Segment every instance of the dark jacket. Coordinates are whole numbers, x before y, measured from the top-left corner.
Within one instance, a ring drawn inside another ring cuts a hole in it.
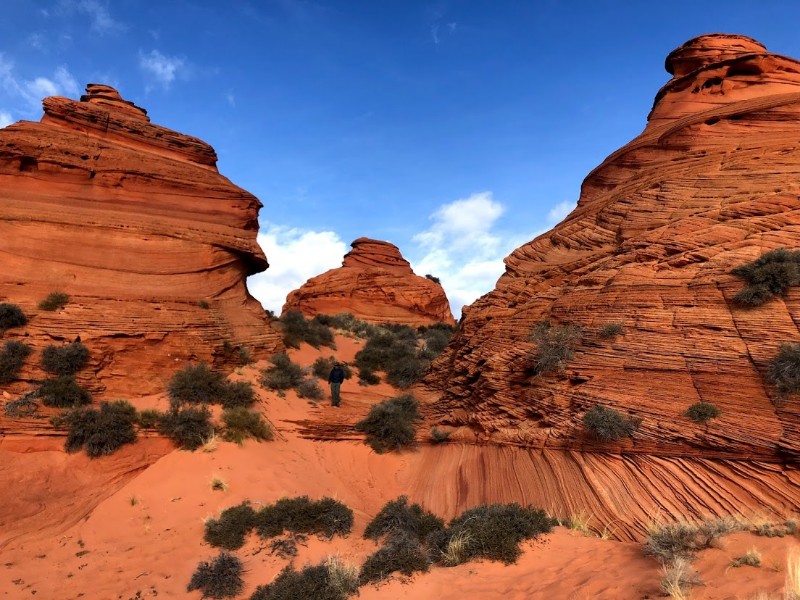
[[[342,383],[344,380],[344,372],[342,368],[338,366],[334,366],[329,375],[328,380],[329,383]]]

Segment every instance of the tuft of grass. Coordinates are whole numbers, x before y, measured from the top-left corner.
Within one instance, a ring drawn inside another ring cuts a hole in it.
[[[240,559],[226,552],[222,552],[210,562],[200,562],[187,587],[187,591],[201,590],[204,598],[220,599],[237,597],[244,589],[244,582],[242,578],[242,563]]]
[[[761,564],[761,555],[757,549],[753,548],[742,556],[734,558],[731,562],[729,566],[736,568],[743,566],[748,566],[759,567]]]
[[[61,416],[60,423],[68,428],[68,432],[65,447],[68,452],[74,452],[85,448],[87,455],[93,458],[111,454],[123,445],[135,442],[136,438],[136,432],[134,426],[137,420],[136,410],[129,402],[122,400],[111,402],[102,402],[99,410],[88,407],[80,407],[71,410]]]
[[[230,550],[235,550],[243,546],[247,535],[256,525],[256,512],[247,501],[226,509],[221,512],[219,519],[210,519],[205,522],[204,540],[212,546]]]
[[[705,423],[714,418],[716,418],[720,415],[720,411],[714,404],[706,402],[698,402],[691,405],[683,414],[696,423]]]
[[[254,439],[260,441],[265,441],[273,439],[273,432],[269,425],[258,412],[251,411],[243,407],[227,408],[222,413],[221,418],[224,425],[223,434],[223,439],[234,442],[241,445],[245,439]]]
[[[789,287],[800,284],[800,251],[790,251],[785,248],[778,248],[764,254],[755,260],[733,269],[731,273],[745,280],[746,286],[734,297],[734,301],[745,307],[756,307],[763,304],[776,295],[783,295]]]
[[[69,301],[70,297],[68,294],[59,291],[55,291],[50,293],[47,297],[38,304],[38,309],[46,311],[52,311],[59,310],[65,307]]]
[[[598,332],[599,337],[603,339],[609,339],[614,338],[622,334],[624,330],[622,323],[616,322],[609,322],[611,323],[606,323],[601,326]]]
[[[171,439],[180,447],[189,450],[195,450],[204,444],[214,433],[214,427],[210,420],[211,414],[206,406],[196,407],[192,406],[182,407],[176,403],[172,403],[169,410],[161,417],[159,424],[159,432]]]
[[[227,483],[220,477],[216,476],[212,478],[210,483],[212,491],[218,491],[227,492],[229,488]]]
[[[91,397],[88,391],[78,384],[73,376],[62,376],[52,379],[45,380],[41,383],[38,391],[38,395],[41,399],[43,404],[50,407],[69,408],[89,404],[91,401]]]
[[[6,330],[12,328],[24,326],[28,320],[26,316],[23,312],[20,307],[15,304],[7,303],[0,303],[0,334]]]
[[[769,363],[767,371],[767,378],[776,388],[779,395],[783,396],[792,394],[796,394],[800,392],[800,343],[785,343],[780,346],[778,355]]]
[[[334,555],[327,558],[325,564],[328,571],[328,577],[329,585],[345,597],[356,593],[358,589],[358,577],[359,571],[356,566]]]
[[[85,345],[80,342],[74,342],[60,346],[54,345],[49,345],[42,351],[41,358],[41,365],[43,369],[49,373],[59,376],[66,376],[75,374],[85,366],[89,357],[89,352]]]
[[[787,572],[785,586],[786,600],[800,600],[800,551],[795,547],[788,552],[787,559]]]
[[[449,537],[439,560],[445,566],[450,567],[465,563],[469,560],[469,549],[472,542],[472,537],[470,531],[466,529],[462,529]]]
[[[699,584],[700,580],[697,572],[692,569],[690,560],[684,558],[678,558],[662,566],[661,588],[664,594],[675,600],[685,600],[691,586]]]
[[[626,437],[632,437],[634,433],[641,423],[641,419],[623,415],[616,411],[599,404],[584,414],[583,423],[588,432],[597,440],[604,443],[621,440]]]
[[[6,384],[15,380],[25,361],[32,351],[31,347],[19,341],[13,340],[5,343],[2,350],[0,350],[0,384]]]
[[[262,370],[261,384],[268,389],[275,390],[286,390],[297,387],[303,380],[305,375],[304,369],[299,365],[293,362],[286,353],[278,353],[269,358],[272,366]]]
[[[391,398],[372,406],[366,418],[355,424],[355,429],[366,434],[365,443],[369,444],[375,452],[382,453],[394,450],[398,450],[414,445],[416,436],[415,423],[421,419],[418,410],[418,403],[412,395],[408,394],[402,396]]]
[[[554,326],[548,321],[542,321],[533,328],[530,338],[535,343],[535,349],[532,356],[533,362],[533,372],[537,375],[546,375],[565,371],[567,363],[573,358],[574,352],[582,338],[582,331],[579,326],[572,324],[558,325]]]

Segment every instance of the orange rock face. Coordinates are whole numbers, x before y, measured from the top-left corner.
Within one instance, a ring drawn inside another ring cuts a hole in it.
[[[310,279],[298,289],[288,295],[283,311],[298,310],[307,316],[348,312],[362,320],[373,323],[400,323],[414,326],[431,324],[436,322],[455,323],[443,288],[433,281],[415,274],[396,246],[387,242],[364,238],[360,238],[351,243],[352,249],[344,258],[342,266]]]
[[[80,336],[91,352],[91,364],[84,377],[93,391],[150,393],[163,390],[166,379],[189,359],[214,360],[224,343],[243,345],[256,354],[274,349],[278,338],[267,326],[260,305],[247,292],[245,278],[267,268],[266,258],[256,242],[260,201],[218,173],[214,148],[200,140],[151,123],[144,110],[123,99],[112,87],[90,84],[80,102],[61,97],[46,98],[41,122],[20,122],[0,130],[0,301],[18,304],[31,319],[27,327],[6,331],[4,339],[23,338],[37,348]],[[53,312],[37,310],[38,303],[53,291],[65,292],[72,298],[64,310]],[[33,365],[22,374],[28,379],[42,376]]]
[[[512,252],[495,290],[466,308],[459,332],[426,381],[442,395],[432,409],[440,422],[468,426],[482,439],[537,449],[538,472],[544,472],[542,450],[569,450],[565,463],[577,461],[584,474],[575,478],[571,494],[597,497],[593,488],[612,489],[622,481],[645,481],[654,476],[654,460],[660,471],[686,474],[680,485],[648,481],[648,508],[680,505],[681,487],[701,489],[710,469],[719,475],[712,485],[720,498],[727,483],[737,479],[738,501],[751,504],[763,491],[748,490],[754,478],[741,473],[759,470],[755,479],[779,493],[760,497],[766,507],[779,511],[798,508],[797,479],[782,467],[800,459],[800,403],[795,397],[779,403],[765,373],[781,343],[800,341],[800,287],[757,308],[742,308],[731,300],[744,284],[729,271],[772,249],[800,247],[800,61],[769,53],[761,44],[742,36],[715,34],[698,37],[668,55],[667,70],[675,76],[658,92],[644,133],[610,156],[585,179],[577,208],[557,227]],[[582,340],[563,374],[533,376],[531,328],[543,320],[582,327]],[[634,438],[611,444],[596,443],[586,435],[581,417],[598,403],[643,419]],[[705,425],[695,424],[681,413],[698,401],[714,403],[722,414]],[[580,454],[606,452],[623,455],[591,469]],[[719,501],[707,497],[691,510],[719,511]],[[605,339],[600,332],[606,324],[621,324],[623,333]],[[623,505],[606,495],[598,503],[623,513]],[[737,476],[736,461],[748,461]]]

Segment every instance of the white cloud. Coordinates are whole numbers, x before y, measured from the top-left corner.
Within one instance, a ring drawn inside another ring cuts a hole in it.
[[[341,265],[344,254],[349,250],[349,246],[333,231],[312,231],[271,224],[267,224],[266,231],[259,232],[258,241],[267,256],[270,267],[266,272],[250,277],[247,283],[251,294],[260,301],[263,306],[279,314],[288,293],[297,288],[310,278]]]
[[[482,192],[441,206],[431,217],[433,224],[429,229],[414,236],[413,240],[418,246],[411,253],[420,258],[411,261],[415,272],[420,275],[431,274],[439,277],[449,299],[454,315],[458,318],[462,306],[473,302],[482,295],[494,289],[497,280],[505,271],[503,259],[515,249],[543,232],[531,233],[509,233],[498,228],[498,220],[505,211],[505,207],[494,199],[491,192]],[[547,230],[560,221],[576,206],[574,202],[564,201],[552,207],[546,215]]]
[[[4,128],[14,122],[14,121],[10,113],[4,111],[0,111],[0,128]]]
[[[140,52],[139,59],[140,68],[144,71],[147,77],[156,83],[166,88],[175,80],[177,76],[185,74],[185,60],[179,57],[170,57],[165,55],[154,49],[149,54],[144,54]]]
[[[41,102],[44,97],[57,95],[76,96],[80,93],[78,84],[66,66],[61,66],[56,69],[52,76],[48,77],[42,75],[27,79],[22,79],[15,74],[15,67],[13,62],[0,52],[0,85],[9,96],[21,102],[18,111],[29,115],[41,110]]]
[[[90,26],[91,30],[100,34],[105,34],[123,31],[126,29],[125,25],[114,19],[111,15],[108,7],[109,3],[103,0],[61,0],[59,7],[58,13],[62,14],[75,12],[87,15],[91,21]],[[46,18],[50,14],[43,10],[42,13]]]

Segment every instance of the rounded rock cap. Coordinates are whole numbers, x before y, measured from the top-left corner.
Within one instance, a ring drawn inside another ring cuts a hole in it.
[[[696,70],[706,65],[751,54],[762,54],[767,52],[766,47],[756,40],[747,36],[735,34],[712,33],[698,36],[688,41],[668,55],[665,62],[665,67],[668,72],[676,77],[680,77]]]

